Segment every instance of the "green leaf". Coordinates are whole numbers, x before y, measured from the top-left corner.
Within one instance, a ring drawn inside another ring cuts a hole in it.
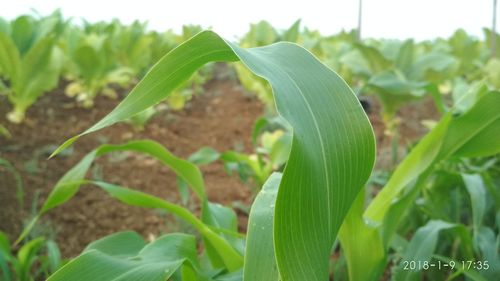
[[[499,151],[500,145],[498,138],[491,140],[491,136],[496,136],[497,130],[490,134],[491,127],[495,128],[500,117],[500,112],[497,108],[500,103],[500,92],[487,92],[479,98],[477,102],[466,112],[460,115],[454,115],[449,111],[428,134],[415,146],[411,152],[396,169],[386,185],[377,195],[370,204],[364,213],[363,219],[365,224],[380,226],[383,238],[380,242],[387,246],[396,230],[398,225],[406,211],[413,203],[419,192],[427,182],[429,177],[433,172],[437,164],[453,157],[474,156],[486,156],[493,155]],[[352,251],[359,251],[364,248],[354,244]],[[477,144],[490,144],[487,147]],[[361,269],[353,268],[354,272]],[[373,267],[378,266],[374,262]]]
[[[217,151],[210,147],[203,147],[199,149],[199,150],[192,154],[188,157],[188,161],[189,161],[197,165],[206,165],[211,163],[219,159],[220,154]]]
[[[490,277],[489,281],[490,280],[494,280],[495,276],[500,276],[500,254],[498,250],[500,246],[500,240],[497,235],[495,238],[495,232],[490,228],[482,226],[479,230],[475,239],[476,245],[480,251],[481,255],[481,259],[484,261],[489,261],[489,270],[484,275]]]
[[[462,174],[462,178],[465,184],[465,186],[469,194],[471,200],[472,210],[473,223],[474,231],[479,232],[485,212],[486,208],[486,189],[483,181],[480,175],[476,174]]]
[[[424,226],[418,229],[407,247],[403,258],[394,274],[394,280],[400,281],[413,280],[418,276],[418,273],[422,268],[414,270],[404,270],[404,261],[412,261],[419,262],[430,261],[437,245],[439,234],[442,230],[453,229],[460,232],[462,238],[466,239],[466,241],[462,241],[463,244],[470,245],[472,244],[472,242],[466,228],[463,225],[450,223],[444,221],[431,220]]]
[[[159,238],[151,243],[139,248],[133,249],[131,248],[127,249],[127,255],[123,257],[123,251],[109,251],[109,249],[118,249],[124,240],[132,243],[137,246],[145,242],[137,235],[118,233],[104,238],[106,241],[98,240],[93,243],[94,247],[89,246],[81,255],[74,259],[64,266],[48,279],[48,281],[66,280],[79,281],[91,281],[95,280],[110,281],[142,280],[147,281],[163,281],[168,279],[181,265],[187,261],[194,265],[197,265],[196,254],[196,242],[193,236],[182,234],[170,234]],[[102,247],[95,247],[98,243]],[[100,250],[104,247],[104,251]]]
[[[89,81],[93,78],[98,75],[101,70],[102,72],[102,63],[96,51],[91,46],[85,45],[77,49],[73,55],[74,61],[78,66],[81,74],[85,80]]]
[[[50,36],[37,42],[28,52],[23,58],[21,64],[21,76],[19,81],[12,81],[16,91],[16,102],[26,107],[30,105],[43,93],[56,87],[58,82],[60,62],[58,60],[56,52],[54,50],[55,39],[51,36]]]
[[[241,256],[220,236],[215,233],[206,225],[186,209],[174,204],[168,202],[154,196],[126,188],[102,182],[93,182],[106,191],[113,197],[129,205],[147,208],[162,209],[173,213],[192,225],[196,230],[200,232],[220,256],[225,266],[231,271],[236,270],[242,266],[243,261]]]
[[[244,269],[244,280],[249,281],[275,281],[279,280],[279,275],[274,252],[273,233],[273,227],[274,209],[277,195],[282,175],[278,173],[273,173],[264,185],[262,189],[256,197],[251,209],[248,224]]]
[[[155,158],[170,168],[184,181],[191,187],[201,200],[206,200],[205,188],[201,173],[195,165],[185,160],[176,157],[158,143],[148,140],[139,140],[120,145],[102,145],[93,151],[89,153],[60,179],[55,186],[44,203],[39,213],[23,231],[16,243],[22,240],[29,232],[41,215],[54,208],[66,202],[74,196],[82,184],[85,183],[84,179],[86,174],[95,158],[108,153],[120,151],[131,151],[143,153]]]
[[[357,43],[356,42],[355,46],[361,53],[368,63],[370,68],[371,74],[376,74],[390,69],[392,63],[381,54],[379,50],[374,47]]]
[[[48,240],[46,243],[47,252],[48,264],[48,268],[50,273],[54,273],[56,270],[60,268],[61,264],[61,254],[58,246],[56,242],[52,240]]]
[[[195,165],[185,160],[176,157],[157,142],[146,140],[140,140],[121,145],[103,145],[88,154],[59,180],[47,199],[39,213],[23,231],[18,241],[22,240],[29,232],[41,215],[53,208],[66,202],[74,196],[82,184],[89,183],[83,179],[96,157],[107,153],[119,151],[131,151],[143,153],[155,158],[172,169],[182,181],[189,185],[202,201],[203,213],[212,216],[217,216],[217,213],[211,214],[221,208],[208,208],[203,179],[199,170]],[[187,210],[177,205],[159,199],[153,196],[122,188],[104,183],[93,182],[121,201],[130,205],[148,208],[160,208],[171,212],[188,222],[204,236],[207,249],[210,248],[211,258],[215,266],[224,266],[233,271],[241,267],[243,260],[241,255],[235,250],[240,248],[236,240],[220,237],[206,225]],[[233,212],[234,226],[231,230],[235,232],[236,218]],[[230,245],[234,245],[234,249]]]
[[[5,34],[0,31],[0,67],[1,73],[5,75],[11,80],[16,80],[19,74],[21,66],[21,59],[20,54],[15,44],[12,39]]]
[[[412,64],[413,64],[414,60],[414,44],[413,40],[409,39],[411,40],[407,40],[400,46],[395,62],[395,64],[397,68],[402,70],[404,74],[408,74]]]
[[[10,245],[10,242],[7,236],[4,232],[0,231],[0,269],[2,273],[2,280],[6,280],[7,281],[11,280],[11,270],[9,266],[9,263],[16,257],[13,257]]]
[[[450,71],[452,71],[457,61],[451,56],[444,53],[431,52],[420,56],[418,58],[412,66],[408,76],[411,80],[422,81],[422,80],[435,81],[446,78]]]
[[[283,41],[293,42],[297,42],[298,38],[300,34],[300,25],[301,21],[299,18],[298,20],[294,22],[290,28],[285,31],[282,37]]]
[[[30,16],[20,16],[11,24],[12,30],[11,34],[14,41],[17,47],[22,55],[26,53],[30,48],[34,38],[33,34],[35,27],[35,23]]]
[[[440,161],[455,156],[464,157],[492,155],[500,151],[500,112],[497,108],[500,103],[500,92],[488,92],[481,97],[470,110],[461,115],[453,117],[451,112],[447,113],[439,122],[433,130],[427,134],[397,168],[386,185],[370,204],[365,212],[365,217],[380,223],[394,200],[407,185],[422,175]]]
[[[65,202],[74,195],[82,183],[78,181],[83,179],[91,164],[97,156],[113,152],[122,151],[132,151],[146,154],[157,159],[170,168],[180,177],[191,186],[200,199],[204,200],[206,198],[203,180],[201,173],[197,167],[191,163],[182,159],[176,157],[158,143],[150,140],[140,140],[121,145],[103,145],[88,154],[76,165],[60,179],[52,191],[41,209],[41,214]]]
[[[29,241],[20,248],[17,254],[17,259],[13,266],[15,269],[16,275],[19,280],[25,280],[29,278],[32,267],[38,258],[39,258],[38,253],[44,244],[45,240],[43,237],[40,237]]]
[[[137,254],[146,244],[143,238],[135,232],[129,231],[125,231],[123,232],[119,232],[92,242],[85,248],[84,253],[92,250],[96,250],[108,255],[120,257],[131,257]]]
[[[385,267],[386,259],[386,254],[384,246],[381,240],[380,231],[375,225],[365,223],[362,217],[364,208],[365,196],[364,189],[357,196],[343,223],[339,233],[339,237],[343,252],[348,265],[349,280],[362,280],[367,281],[374,280],[378,280]]]
[[[290,43],[280,43],[264,47],[246,50],[225,41],[213,32],[207,31],[198,34],[166,55],[113,111],[89,129],[62,144],[53,155],[70,145],[80,137],[124,120],[164,99],[170,92],[187,79],[201,66],[212,61],[235,61],[239,59],[255,74],[266,79],[272,86],[278,112],[293,128],[294,132],[290,157],[284,172],[276,205],[274,236],[277,261],[281,276],[285,280],[327,279],[330,250],[339,228],[354,198],[369,176],[374,163],[375,147],[374,135],[367,117],[353,92],[339,76],[322,64],[303,48]]]
[[[242,235],[238,233],[237,215],[231,208],[223,206],[219,204],[205,201],[202,211],[202,221],[209,226],[214,232],[218,232],[220,237],[226,241],[239,253],[243,256],[245,246],[244,245],[244,241]],[[206,248],[208,254],[213,261],[221,260],[219,264],[223,264],[221,257],[217,255],[217,250],[213,248],[214,245],[210,244],[210,241],[205,240]]]

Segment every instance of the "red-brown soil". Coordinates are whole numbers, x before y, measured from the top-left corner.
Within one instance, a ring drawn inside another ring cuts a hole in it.
[[[209,146],[219,151],[240,148],[247,152],[252,152],[250,133],[255,119],[262,114],[263,106],[253,97],[241,94],[242,90],[237,84],[229,80],[211,82],[205,85],[205,93],[195,97],[185,109],[179,112],[162,112],[153,118],[140,133],[127,124],[119,124],[79,140],[70,155],[46,159],[52,149],[63,141],[89,127],[116,106],[117,101],[99,97],[95,107],[89,110],[72,107],[72,101],[64,96],[61,90],[45,95],[27,113],[28,119],[23,125],[11,125],[3,118],[8,110],[4,102],[0,108],[1,122],[6,125],[13,136],[11,140],[0,139],[1,157],[11,162],[22,175],[25,194],[29,195],[25,201],[29,205],[35,192],[40,191],[42,199],[46,197],[59,178],[87,153],[102,143],[122,143],[132,139],[151,139],[161,143],[176,155],[185,158],[203,146]],[[119,230],[132,229],[144,235],[157,235],[164,231],[180,230],[183,226],[175,220],[155,211],[126,206],[107,196],[102,190],[85,185],[71,201],[49,212],[46,217],[55,232],[64,257],[77,255],[87,243],[98,238]],[[132,154],[120,161],[105,156],[94,165],[93,175],[101,175],[106,181],[134,188],[176,202],[180,201],[177,189],[175,174],[158,162],[138,154]],[[250,203],[250,188],[246,186],[235,176],[228,176],[220,162],[201,167],[206,183],[207,193],[210,201],[228,205],[235,201],[241,201],[246,204]],[[28,215],[26,209],[22,216],[15,198],[14,178],[5,171],[0,170],[0,202],[2,209],[0,228],[14,236],[21,228],[19,217]],[[36,172],[27,172],[28,163],[36,163]],[[247,227],[243,215],[239,222],[242,229]]]
[[[240,148],[247,152],[252,152],[250,137],[253,123],[263,112],[263,105],[252,96],[246,95],[236,81],[223,79],[209,81],[205,86],[205,93],[195,97],[181,112],[169,112],[163,111],[152,119],[143,131],[137,131],[127,124],[118,124],[81,139],[67,156],[60,155],[50,160],[46,159],[52,149],[68,138],[82,131],[100,119],[116,105],[117,101],[101,98],[97,99],[95,107],[89,110],[74,107],[72,100],[64,96],[61,89],[44,96],[28,110],[26,123],[19,125],[11,125],[4,118],[9,109],[5,98],[0,96],[0,124],[5,124],[14,137],[10,141],[0,137],[0,157],[9,160],[21,174],[26,195],[25,207],[22,213],[15,198],[14,178],[0,167],[0,202],[2,211],[0,215],[0,230],[5,231],[14,237],[21,231],[21,219],[29,215],[29,206],[33,201],[35,192],[40,191],[40,203],[45,198],[59,178],[86,154],[102,143],[121,143],[134,139],[151,139],[161,143],[177,156],[186,157],[203,146],[210,146],[219,151]],[[97,188],[85,185],[70,202],[48,213],[44,219],[53,231],[65,257],[75,256],[90,242],[105,235],[121,230],[130,229],[147,236],[175,230],[185,231],[185,225],[156,211],[127,206],[116,201]],[[174,173],[159,163],[141,155],[130,154],[124,159],[119,160],[109,155],[98,160],[90,176],[101,176],[106,181],[138,189],[177,203],[180,201]],[[250,205],[251,189],[236,177],[227,175],[220,162],[200,167],[204,175],[209,200],[230,206],[236,200]],[[419,104],[406,106],[398,113],[403,119],[400,143],[403,148],[426,132],[419,120],[436,118],[437,114],[430,100]],[[376,132],[379,151],[377,167],[387,167],[390,139],[384,135],[384,127],[379,114],[379,105],[371,98],[373,110],[369,116]],[[246,228],[246,215],[239,213],[239,226],[243,232]],[[197,211],[197,204],[189,204],[192,210]]]

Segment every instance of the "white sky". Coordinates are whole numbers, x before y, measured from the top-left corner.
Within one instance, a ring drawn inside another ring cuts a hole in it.
[[[258,0],[248,0],[242,1],[232,0],[177,0],[173,1],[159,0],[124,0],[120,1],[90,0],[0,0],[0,16],[11,19],[21,14],[29,13],[32,7],[43,14],[47,14],[60,7],[65,17],[85,18],[90,21],[107,20],[116,17],[126,23],[136,19],[149,21],[149,27],[156,30],[173,29],[178,31],[183,24],[192,23],[211,28],[228,39],[243,35],[248,29],[249,23],[265,19],[278,28],[285,28],[291,25],[296,19],[301,18],[304,25],[312,29],[318,29],[324,34],[330,34],[343,30],[357,27],[358,0],[290,0],[286,1]],[[456,28],[463,28],[470,33],[482,37],[482,27],[491,27],[494,0],[363,0],[363,20],[362,33],[363,37],[403,38],[429,39],[437,37],[448,37]],[[500,18],[500,3],[497,8],[497,14]]]

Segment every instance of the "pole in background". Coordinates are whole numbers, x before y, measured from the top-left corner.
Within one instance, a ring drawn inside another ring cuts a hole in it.
[[[361,40],[361,36],[362,18],[362,0],[359,0],[358,15],[358,21],[357,34],[357,38],[359,42]],[[495,2],[497,1],[495,0],[494,0]]]
[[[496,39],[497,39],[496,28],[496,24],[497,4],[497,0],[493,0],[493,16],[491,34],[491,51],[492,57],[496,57],[498,55],[497,52],[497,44]]]

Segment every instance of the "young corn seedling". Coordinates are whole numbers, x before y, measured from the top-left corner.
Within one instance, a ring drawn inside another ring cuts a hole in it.
[[[61,57],[59,49],[55,45],[61,22],[59,13],[39,20],[29,16],[20,16],[9,24],[6,23],[0,24],[0,94],[5,94],[10,102],[13,106],[13,110],[7,115],[8,120],[14,123],[20,123],[24,120],[26,110],[45,92],[49,91],[57,86],[58,82],[61,64]]]
[[[47,240],[43,237],[34,238],[29,240],[17,249],[12,249],[6,234],[0,231],[0,276],[2,281],[31,281],[37,279],[45,278],[56,271],[60,264],[61,263],[59,250],[56,243],[51,240]]]
[[[375,145],[373,132],[366,116],[356,97],[343,80],[304,49],[292,43],[281,43],[246,50],[224,40],[212,32],[206,31],[198,34],[167,54],[111,113],[83,133],[68,140],[55,151],[54,155],[73,143],[80,137],[126,119],[159,102],[203,65],[212,61],[240,61],[256,74],[267,80],[272,86],[277,111],[293,129],[292,145],[284,172],[271,175],[252,207],[245,252],[236,242],[241,235],[236,235],[216,219],[227,212],[206,202],[200,178],[193,165],[172,155],[152,142],[137,142],[120,146],[103,146],[89,154],[59,181],[42,208],[40,215],[69,200],[83,183],[95,184],[119,200],[130,205],[168,210],[190,223],[202,235],[204,248],[210,261],[208,271],[197,264],[193,236],[172,233],[147,245],[133,233],[117,234],[90,245],[85,252],[54,274],[49,280],[92,280],[99,274],[99,280],[111,280],[116,278],[133,279],[141,276],[149,280],[207,280],[220,280],[231,277],[237,280],[328,280],[330,254],[338,231],[352,203],[370,175],[374,163]],[[106,152],[121,149],[140,151],[149,154],[168,165],[191,186],[200,199],[205,215],[200,219],[181,207],[153,196],[107,183],[82,180],[94,158]],[[132,246],[118,250],[117,243]],[[28,226],[21,237],[30,231]]]
[[[274,171],[280,171],[286,162],[290,151],[292,137],[291,130],[284,120],[277,118],[260,118],[255,123],[252,135],[252,140],[254,147],[254,151],[251,155],[236,151],[226,151],[220,155],[220,159],[224,162],[226,170],[231,171],[236,171],[242,180],[245,181],[251,177],[256,188],[255,190],[259,190]]]
[[[278,117],[268,118],[263,118],[258,119],[255,123],[252,133],[252,140],[254,147],[253,153],[249,154],[235,150],[231,150],[220,153],[209,147],[203,147],[188,157],[189,161],[198,165],[203,165],[211,163],[217,160],[221,160],[224,164],[226,171],[230,173],[236,172],[243,182],[248,182],[250,177],[255,191],[259,191],[271,174],[275,171],[281,171],[288,157],[290,151],[292,135],[291,134],[291,129],[285,121]]]
[[[492,91],[470,91],[470,98],[464,98],[457,102],[453,110],[446,113],[430,132],[415,146],[411,152],[397,167],[386,185],[364,209],[364,194],[360,193],[343,224],[339,236],[343,251],[346,256],[351,280],[379,280],[388,262],[388,253],[392,243],[397,235],[398,226],[402,223],[404,215],[411,206],[421,191],[430,181],[437,167],[449,160],[476,157],[486,157],[500,153],[500,113],[497,108],[500,103],[500,92]],[[434,249],[435,244],[420,245],[416,242],[410,242],[411,247],[406,258],[424,261],[429,261]],[[422,230],[418,237],[435,237],[441,229],[459,229],[464,228],[459,225],[441,221],[431,221],[427,227]],[[416,270],[410,272],[403,272],[400,280],[411,280],[418,277]],[[433,236],[428,235],[429,229],[434,229]],[[465,245],[468,239],[463,238]],[[459,107],[461,111],[454,110]],[[470,259],[474,258],[466,255]]]

